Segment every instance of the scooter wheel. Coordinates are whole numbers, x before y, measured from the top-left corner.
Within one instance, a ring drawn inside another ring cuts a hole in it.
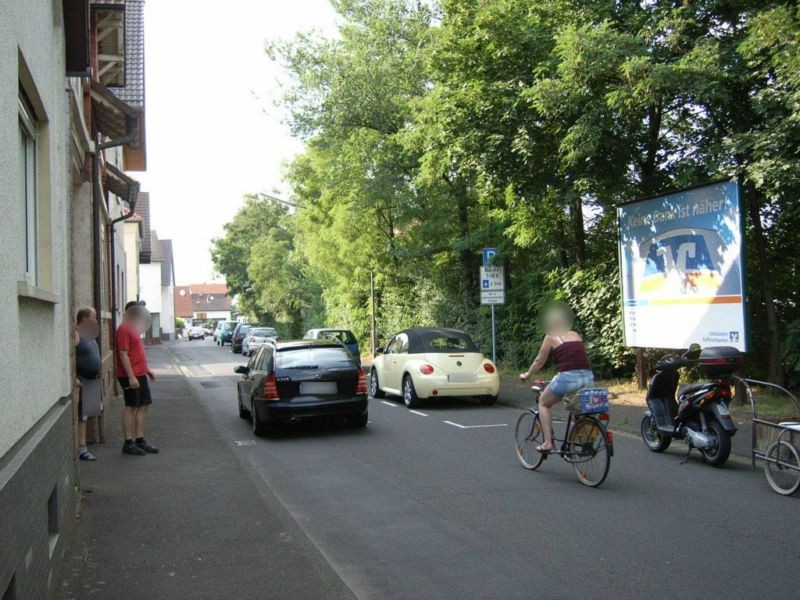
[[[709,434],[715,439],[717,443],[715,448],[701,450],[704,460],[709,464],[716,466],[720,466],[728,460],[731,450],[731,438],[729,434],[718,421],[711,419],[708,422]]]
[[[655,419],[650,415],[645,415],[641,422],[641,433],[643,441],[649,450],[660,453],[665,451],[669,446],[671,442],[671,438],[663,436],[657,427]]]

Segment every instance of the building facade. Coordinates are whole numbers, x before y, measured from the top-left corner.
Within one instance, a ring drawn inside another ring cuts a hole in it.
[[[176,286],[174,292],[175,316],[182,318],[186,321],[187,326],[195,322],[204,322],[208,320],[231,320],[233,315],[232,299],[228,295],[227,285],[222,283],[204,283],[185,286]]]
[[[0,363],[0,518],[0,596],[4,598],[45,598],[63,549],[62,525],[70,520],[75,501],[76,474],[72,457],[71,291],[70,287],[69,216],[74,190],[68,163],[72,110],[82,102],[81,83],[67,78],[65,21],[60,2],[40,1],[0,3],[0,193],[2,197],[4,227],[0,242],[0,300],[6,308],[6,326],[0,329],[3,359]]]
[[[0,598],[9,599],[47,598],[54,581],[76,505],[79,475],[75,459],[73,315],[79,307],[96,306],[101,325],[102,377],[106,402],[114,395],[113,358],[113,330],[129,292],[124,220],[134,214],[139,184],[124,172],[146,169],[144,122],[143,0],[28,0],[0,2],[0,196],[5,224],[0,239],[0,299],[6,308],[5,326],[0,329],[0,384],[4,393],[0,394]]]

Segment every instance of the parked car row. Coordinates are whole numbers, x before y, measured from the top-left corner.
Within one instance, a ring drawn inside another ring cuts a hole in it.
[[[243,376],[237,383],[238,415],[251,420],[254,433],[259,436],[270,433],[282,422],[321,417],[344,416],[353,426],[364,427],[368,421],[367,396],[380,398],[390,395],[400,396],[408,408],[418,407],[426,398],[475,396],[485,405],[495,404],[498,397],[500,382],[496,366],[481,353],[466,332],[446,328],[411,328],[395,334],[385,348],[376,351],[369,377],[361,366],[360,349],[351,331],[342,329],[311,329],[303,340],[281,341],[276,337],[266,337],[263,341],[245,342],[250,359],[247,365],[237,366],[233,371]],[[263,338],[252,334],[271,329],[253,325],[249,332],[256,341]]]

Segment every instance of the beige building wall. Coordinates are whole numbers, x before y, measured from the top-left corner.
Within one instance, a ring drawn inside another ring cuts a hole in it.
[[[68,175],[67,145],[69,129],[69,118],[66,88],[63,28],[60,2],[31,1],[27,2],[3,2],[0,6],[0,171],[0,192],[3,210],[3,234],[0,238],[0,303],[4,308],[4,327],[0,328],[0,346],[3,354],[0,369],[0,458],[72,389],[71,362],[71,303],[69,295],[69,210],[72,185]],[[33,108],[36,125],[37,194],[39,199],[37,226],[40,273],[38,284],[25,282],[25,212],[22,200],[23,164],[20,157],[19,92],[21,86],[26,90]]]

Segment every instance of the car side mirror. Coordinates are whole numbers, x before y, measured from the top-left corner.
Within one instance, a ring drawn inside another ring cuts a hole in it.
[[[245,375],[249,374],[249,369],[247,366],[241,365],[234,368],[234,371],[236,374]]]

